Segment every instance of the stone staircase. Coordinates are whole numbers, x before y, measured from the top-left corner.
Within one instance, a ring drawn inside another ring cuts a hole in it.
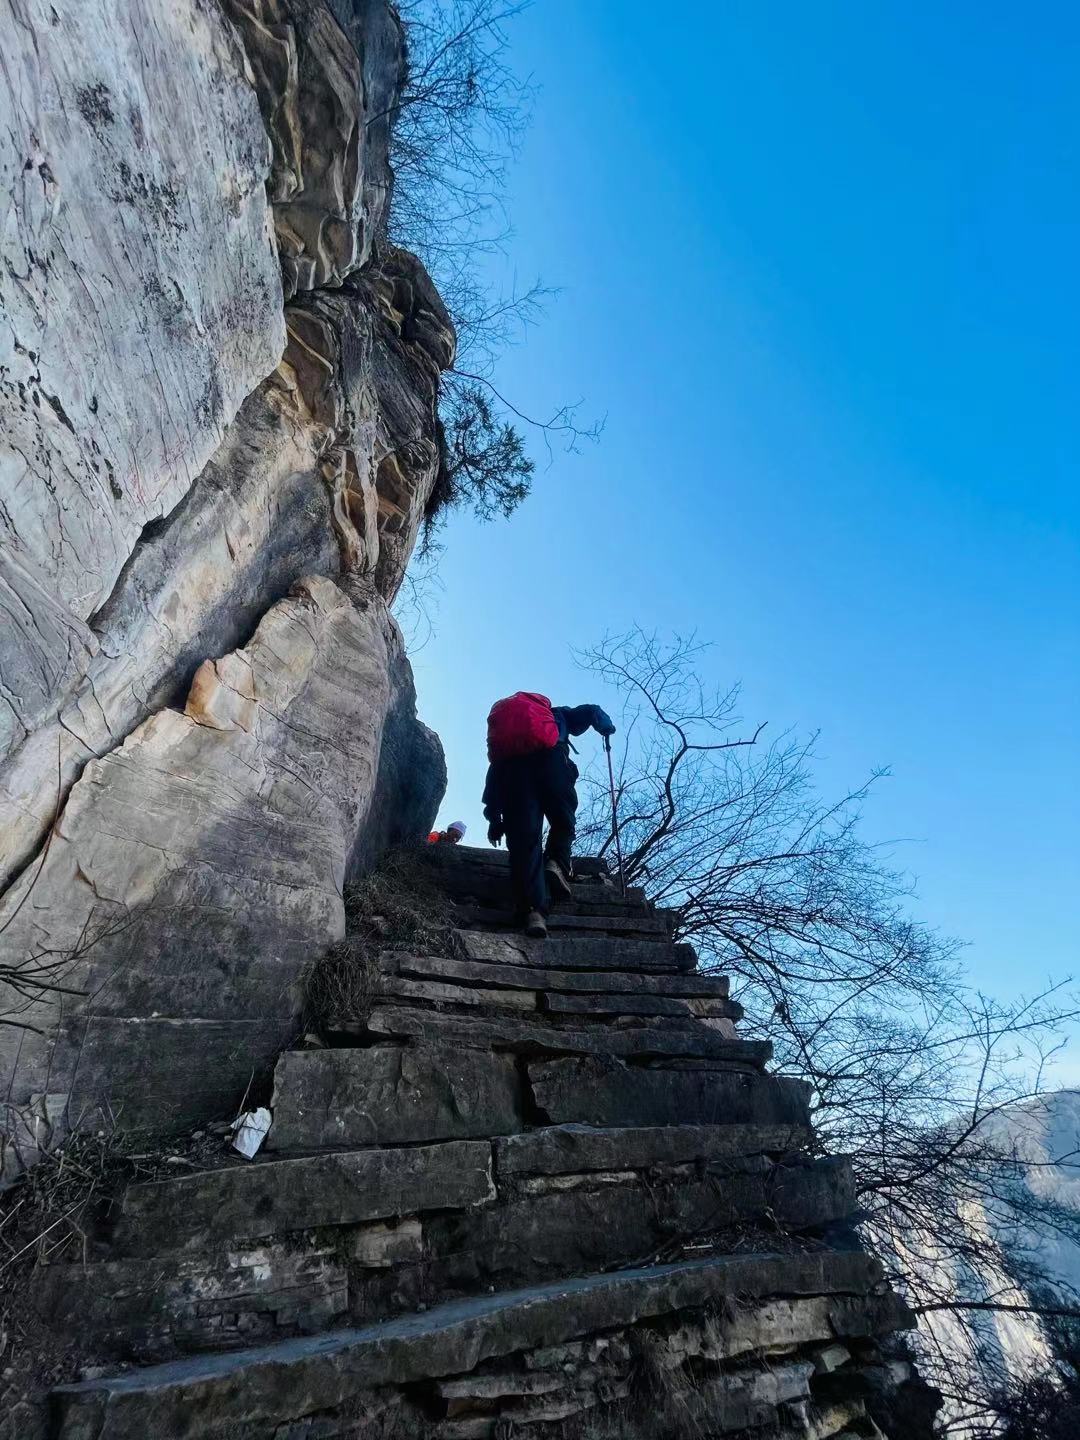
[[[329,1020],[322,1048],[290,1049],[277,1062],[269,1142],[259,1158],[131,1187],[85,1263],[39,1270],[36,1303],[50,1325],[91,1335],[108,1366],[53,1393],[54,1434],[64,1440],[278,1440],[642,1436],[875,1437],[874,1419],[907,1384],[907,1370],[880,1343],[911,1319],[850,1234],[855,1194],[845,1161],[815,1155],[805,1085],[765,1073],[769,1046],[740,1039],[726,977],[698,972],[692,947],[672,943],[668,920],[635,891],[623,899],[597,862],[582,862],[573,898],[554,913],[547,943],[509,931],[504,855],[465,848],[430,855],[456,908],[452,955],[384,954],[370,1012]]]

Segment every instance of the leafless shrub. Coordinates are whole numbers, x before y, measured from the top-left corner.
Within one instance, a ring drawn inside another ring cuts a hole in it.
[[[43,1156],[4,1197],[0,1221],[0,1291],[6,1289],[15,1273],[28,1271],[38,1264],[65,1258],[86,1258],[95,1209],[139,1170],[126,1159],[130,1143],[112,1127],[105,1133],[71,1135],[62,1147]]]
[[[529,123],[534,95],[532,81],[518,77],[509,61],[506,25],[528,8],[528,0],[407,0],[400,8],[407,44],[407,76],[393,117],[391,156],[394,178],[389,227],[395,242],[416,252],[430,271],[454,321],[459,343],[455,368],[444,378],[439,411],[445,439],[445,464],[428,506],[425,547],[430,555],[439,521],[455,506],[470,503],[482,519],[509,515],[529,492],[534,466],[518,422],[538,433],[549,452],[555,444],[571,451],[600,432],[597,424],[579,422],[580,402],[559,405],[549,416],[532,416],[497,389],[493,376],[498,355],[521,340],[555,292],[540,281],[504,292],[495,290],[484,270],[486,258],[503,249],[511,234],[505,206],[507,172]]]
[[[622,694],[627,705],[616,777],[626,879],[675,912],[679,938],[693,940],[705,966],[730,972],[747,1013],[746,1032],[773,1041],[777,1069],[812,1081],[816,1126],[831,1150],[852,1155],[867,1233],[914,1309],[923,1316],[961,1315],[976,1339],[960,1361],[932,1325],[922,1327],[924,1361],[951,1403],[953,1428],[970,1433],[1000,1376],[1000,1347],[980,1344],[972,1317],[1002,1312],[1045,1314],[1046,1255],[1048,1244],[1063,1239],[1080,1243],[1080,1213],[1027,1183],[1033,1164],[1002,1119],[1028,1115],[1036,1125],[1048,1062],[1061,1043],[1062,1026],[1078,1015],[1076,1000],[1060,983],[1008,1004],[970,988],[960,962],[958,945],[911,918],[912,884],[861,837],[861,809],[879,773],[837,800],[821,800],[813,781],[814,743],[786,734],[767,742],[764,724],[744,728],[738,720],[738,690],[709,691],[698,676],[703,647],[693,637],[669,642],[639,630],[608,639],[579,657],[585,667]],[[606,773],[586,775],[580,837],[583,848],[613,851]],[[1080,1137],[1047,1163],[1077,1165]],[[1055,1302],[1064,1314],[1074,1314],[1080,1297],[1066,1293]]]

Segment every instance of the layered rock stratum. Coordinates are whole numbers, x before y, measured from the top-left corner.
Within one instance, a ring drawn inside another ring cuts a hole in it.
[[[428,824],[444,778],[437,740],[416,723],[411,674],[388,605],[400,584],[440,462],[436,415],[440,371],[454,358],[454,327],[421,264],[385,241],[389,126],[405,63],[401,26],[384,0],[60,0],[5,3],[0,167],[3,183],[0,354],[0,966],[62,988],[3,990],[0,1063],[7,1109],[5,1172],[15,1173],[42,1141],[103,1111],[130,1126],[180,1126],[234,1103],[295,1030],[303,959],[343,933],[342,884],[351,867]]]

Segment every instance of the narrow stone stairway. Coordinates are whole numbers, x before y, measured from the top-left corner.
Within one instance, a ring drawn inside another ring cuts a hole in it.
[[[450,849],[429,856],[456,908],[451,954],[383,953],[370,1007],[327,1020],[322,1047],[288,1050],[276,1065],[271,1132],[259,1158],[131,1187],[87,1263],[46,1266],[37,1273],[37,1307],[57,1327],[81,1326],[116,1369],[53,1391],[55,1434],[65,1440],[362,1440],[498,1440],[502,1437],[845,1437],[881,1435],[874,1419],[902,1393],[909,1372],[881,1343],[911,1320],[852,1236],[853,1186],[845,1161],[816,1155],[805,1085],[766,1073],[769,1046],[741,1039],[726,977],[698,972],[693,948],[672,942],[669,921],[634,891],[623,899],[598,862],[581,862],[573,899],[554,912],[548,942],[532,942],[510,928],[505,855],[492,850]]]

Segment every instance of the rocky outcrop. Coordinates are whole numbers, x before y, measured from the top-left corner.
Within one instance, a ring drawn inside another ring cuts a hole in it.
[[[173,1124],[232,1105],[296,1026],[300,967],[343,930],[342,883],[390,844],[429,826],[446,778],[438,742],[416,719],[411,673],[387,606],[400,584],[440,462],[436,413],[440,371],[454,359],[454,327],[420,263],[385,240],[388,130],[404,65],[400,24],[386,0],[200,0],[164,7],[128,0],[49,5],[9,6],[0,160],[13,202],[2,236],[0,389],[0,964],[49,983],[0,992],[0,1012],[33,1029],[0,1028],[0,1067],[13,1124],[32,1146],[107,1103],[133,1125]]]
[[[224,7],[239,29],[254,74],[259,102],[272,147],[269,191],[286,295],[337,284],[367,261],[380,234],[389,192],[388,149],[391,120],[405,68],[400,23],[384,0],[225,0]]]
[[[451,956],[380,955],[373,1014],[335,1017],[277,1063],[268,1154],[256,1160],[131,1186],[88,1243],[82,1263],[45,1266],[33,1280],[38,1315],[60,1332],[78,1326],[95,1364],[88,1378],[53,1391],[58,1435],[70,1439],[363,1436],[370,1440],[493,1440],[508,1435],[684,1440],[687,1435],[882,1440],[875,1418],[923,1393],[893,1344],[912,1319],[854,1235],[855,1195],[848,1162],[816,1153],[805,1086],[764,1072],[765,1052],[738,1037],[725,977],[700,974],[680,948],[677,974],[682,996],[728,1007],[727,1015],[641,1017],[632,1005],[676,965],[664,915],[596,880],[559,908],[565,939],[579,947],[574,971],[544,963],[544,949],[501,932],[495,900],[507,885],[502,855],[462,850],[426,857],[479,928],[456,933]],[[624,1113],[598,1125],[593,1070],[560,1073],[561,1119],[553,1123],[546,1078],[524,1061],[541,1030],[549,1065],[574,1066],[586,1030],[592,1062],[618,1067]],[[426,1038],[390,1040],[373,1018],[383,997],[419,1017],[497,1019],[500,1029],[441,1047]],[[549,1005],[569,978],[595,1011],[567,1016]],[[420,971],[441,960],[439,988],[400,993],[401,973]],[[714,1083],[679,1092],[679,1108],[658,1122],[655,1099],[689,1077]],[[516,961],[474,959],[486,941],[525,948]],[[662,1056],[625,1038],[661,1029],[671,1038]],[[658,926],[649,941],[619,938],[629,924]],[[589,965],[621,946],[623,968]],[[725,1026],[726,1055],[710,1055],[716,1025]]]

